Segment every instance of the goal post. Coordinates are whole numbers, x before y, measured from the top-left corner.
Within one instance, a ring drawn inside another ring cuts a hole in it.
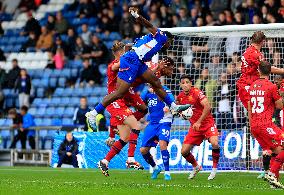
[[[262,151],[258,143],[249,133],[247,119],[247,112],[242,105],[237,94],[236,82],[240,76],[241,72],[241,56],[250,43],[250,38],[254,32],[260,30],[264,32],[267,38],[265,45],[262,50],[266,59],[275,66],[279,67],[283,67],[284,41],[284,23],[277,23],[273,24],[245,25],[215,26],[193,27],[164,28],[160,30],[171,32],[175,37],[173,45],[168,49],[166,53],[159,56],[159,58],[166,56],[173,58],[176,63],[176,66],[171,78],[163,78],[163,83],[171,89],[175,96],[181,91],[179,84],[179,79],[182,74],[189,74],[192,78],[195,86],[203,91],[210,101],[212,108],[212,112],[220,134],[221,157],[218,170],[231,171],[258,171],[262,170]],[[172,171],[186,171],[191,170],[191,166],[180,156],[180,151],[183,139],[187,132],[190,126],[189,122],[179,119],[175,119],[173,126],[169,148],[171,156],[170,165]],[[201,146],[193,149],[194,155],[205,171],[211,170],[212,166],[212,157],[211,153],[212,149],[208,142],[204,141]],[[158,164],[162,164],[162,160],[159,151],[156,157]],[[281,121],[277,115],[275,120]],[[270,80],[274,80],[273,74]]]

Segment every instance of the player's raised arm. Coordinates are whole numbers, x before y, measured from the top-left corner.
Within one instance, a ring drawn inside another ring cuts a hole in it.
[[[141,25],[145,27],[154,35],[155,35],[157,31],[157,27],[156,27],[147,20],[142,16],[138,14],[139,9],[135,7],[131,7],[130,6],[129,11],[134,18],[135,18],[137,22],[141,24]]]
[[[271,69],[271,73],[276,74],[281,74],[279,75],[284,74],[284,69],[282,68],[278,68],[274,66],[272,66]]]

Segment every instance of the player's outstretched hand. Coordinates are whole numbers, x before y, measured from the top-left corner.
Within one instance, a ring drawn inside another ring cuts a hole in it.
[[[201,123],[197,121],[197,122],[193,124],[192,128],[196,131],[199,131],[201,124]]]
[[[106,139],[105,143],[110,147],[114,144],[115,140],[115,138],[108,137],[110,138]]]
[[[139,13],[139,9],[136,7],[129,7],[129,11],[134,18],[138,18],[139,16],[138,11]]]

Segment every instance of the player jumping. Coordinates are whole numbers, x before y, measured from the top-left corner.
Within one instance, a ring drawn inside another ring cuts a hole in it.
[[[279,109],[283,109],[283,100],[279,94],[278,90],[276,85],[269,81],[269,76],[272,70],[271,65],[267,62],[261,61],[258,67],[260,75],[260,78],[253,82],[250,87],[249,91],[250,97],[250,103],[251,110],[248,111],[251,113],[250,126],[251,124],[251,132],[258,142],[264,151],[269,150],[273,151],[270,164],[270,171],[265,174],[265,179],[273,186],[279,188],[284,188],[284,187],[279,181],[279,171],[282,166],[284,162],[284,135],[281,129],[275,125],[272,121],[272,119],[275,108]]]
[[[122,98],[128,91],[132,83],[137,79],[135,78],[141,77],[146,83],[150,83],[154,90],[157,95],[170,107],[173,112],[179,112],[188,108],[190,105],[176,105],[175,103],[163,88],[159,80],[147,66],[144,62],[150,61],[154,55],[161,51],[165,51],[170,45],[173,40],[173,35],[166,31],[164,32],[154,26],[148,21],[144,18],[138,14],[138,9],[130,6],[129,11],[134,18],[136,18],[136,21],[148,29],[151,33],[142,37],[135,42],[131,50],[125,53],[120,59],[120,67],[118,75],[117,83],[117,87],[114,92],[109,94],[103,99],[102,103],[98,104],[93,111],[86,113],[87,121],[91,127],[95,127],[95,119],[97,114],[103,112],[107,106],[116,100]]]
[[[144,136],[142,140],[142,145],[140,151],[143,157],[148,164],[153,168],[152,179],[156,179],[158,175],[162,170],[160,166],[157,166],[154,160],[149,151],[150,151],[151,147],[156,147],[159,142],[163,162],[165,171],[164,178],[166,180],[171,180],[169,169],[169,152],[167,148],[169,142],[171,125],[172,124],[173,116],[168,108],[165,104],[154,92],[152,88],[149,88],[149,91],[146,93],[141,95],[143,100],[147,103],[149,110],[150,118],[150,122],[147,126],[144,131]],[[172,99],[175,97],[171,94],[170,90],[164,87],[167,93],[171,95]]]
[[[191,104],[193,111],[193,116],[189,120],[191,124],[189,131],[184,140],[181,151],[182,155],[187,161],[193,165],[193,170],[190,174],[188,178],[193,179],[196,175],[202,168],[197,162],[191,152],[192,148],[201,144],[204,139],[208,139],[208,141],[212,144],[212,148],[213,168],[210,175],[209,174],[208,180],[212,180],[215,178],[217,171],[218,163],[220,155],[220,148],[218,142],[218,131],[215,122],[211,113],[211,107],[209,102],[206,96],[197,88],[193,87],[191,78],[187,75],[183,75],[180,80],[180,84],[182,91],[177,97],[177,102],[180,104]]]

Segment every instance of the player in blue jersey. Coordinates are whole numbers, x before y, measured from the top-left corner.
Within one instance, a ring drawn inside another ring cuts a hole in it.
[[[138,9],[134,7],[130,7],[129,11],[136,21],[148,29],[150,33],[140,38],[133,44],[132,49],[121,56],[120,61],[120,65],[117,82],[117,89],[113,93],[109,94],[103,99],[102,103],[98,104],[95,109],[87,113],[86,112],[87,121],[91,127],[95,128],[95,123],[96,115],[103,112],[108,105],[118,99],[123,98],[128,91],[132,84],[138,77],[142,79],[145,83],[150,83],[156,93],[171,109],[175,113],[179,112],[188,108],[190,105],[176,105],[174,99],[173,101],[163,88],[159,80],[148,67],[144,62],[150,61],[154,55],[161,51],[165,51],[170,45],[173,40],[173,35],[166,31],[162,31],[153,25],[148,21],[140,15],[138,13]]]
[[[153,167],[152,179],[156,179],[158,175],[162,170],[160,166],[157,166],[154,160],[149,151],[150,151],[151,147],[156,147],[158,142],[159,142],[163,162],[165,171],[164,178],[166,180],[171,180],[169,169],[169,153],[167,147],[169,142],[171,125],[173,120],[173,116],[169,108],[154,92],[153,88],[149,88],[147,92],[141,95],[141,98],[147,103],[149,110],[150,123],[147,126],[144,131],[144,136],[142,140],[142,145],[140,151],[143,157],[148,164]],[[174,97],[169,89],[163,87],[167,93],[170,97],[170,98],[174,99]]]

